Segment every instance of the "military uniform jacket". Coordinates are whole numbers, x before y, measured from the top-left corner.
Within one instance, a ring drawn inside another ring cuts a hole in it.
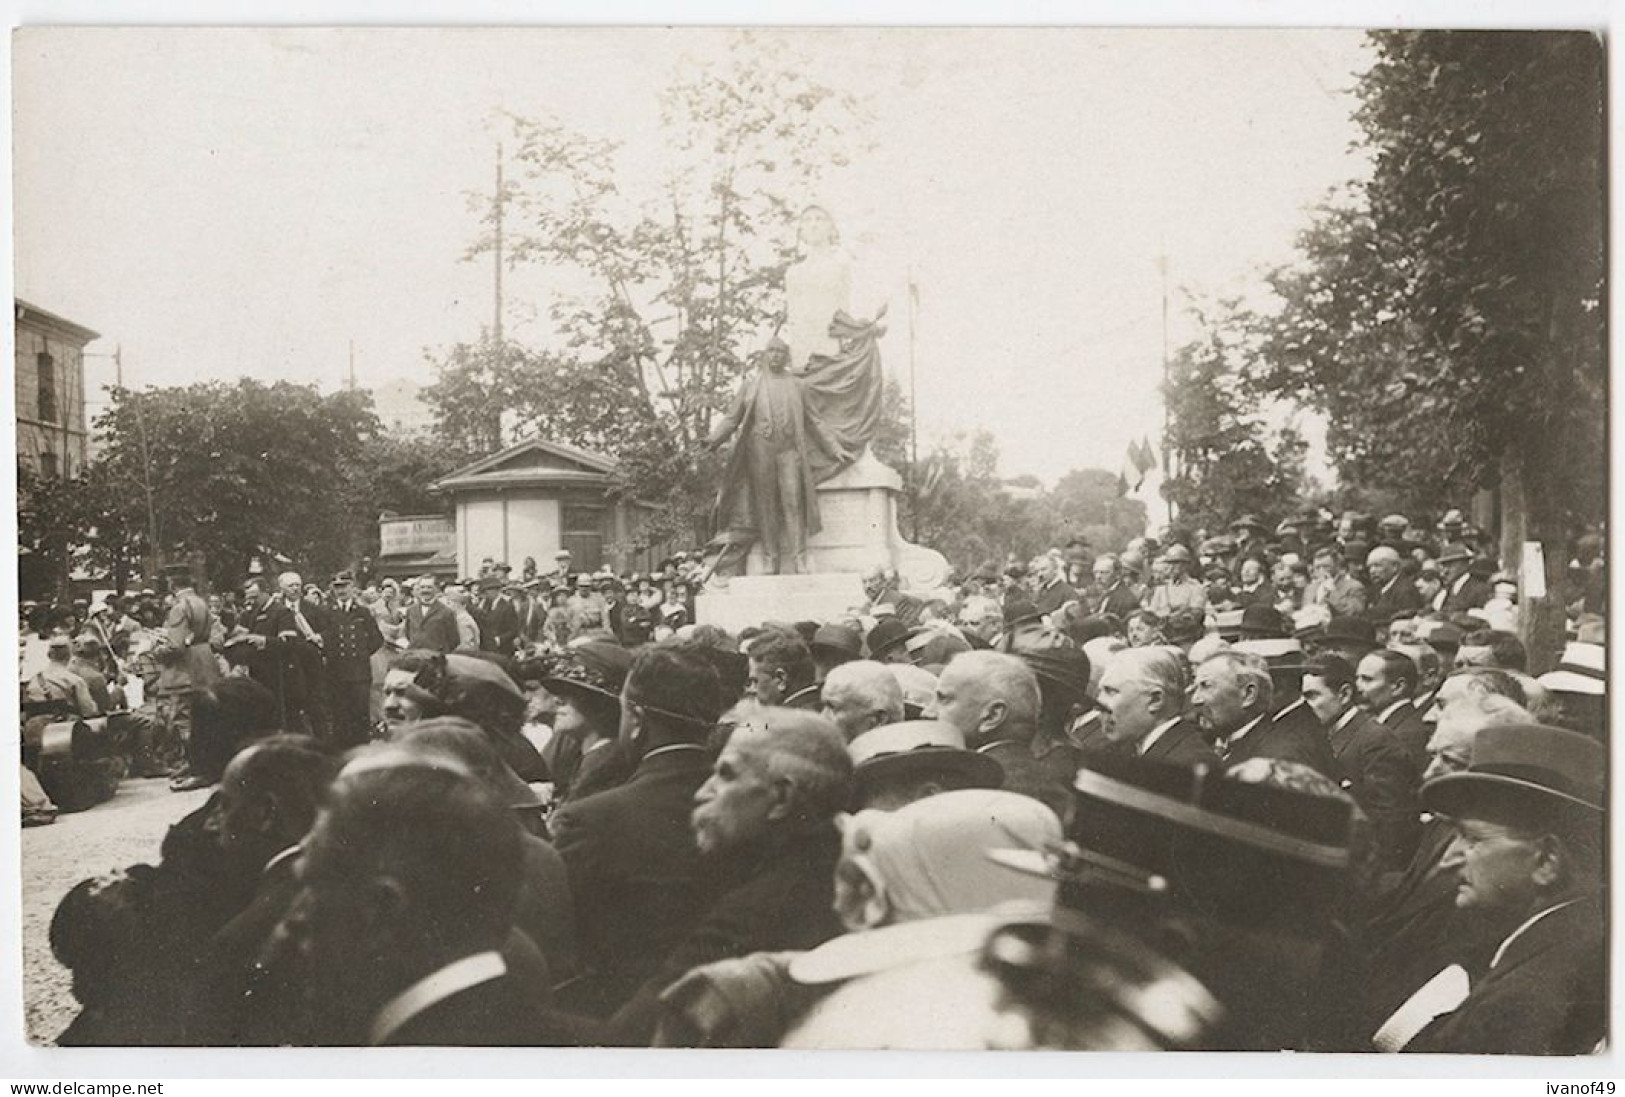
[[[383,638],[374,613],[356,600],[346,608],[335,604],[320,623],[312,622],[323,637],[326,663],[329,674],[335,681],[371,681],[371,657],[383,644]]]
[[[165,692],[178,692],[206,688],[218,679],[219,671],[209,644],[212,618],[206,601],[191,590],[179,591],[163,627],[169,650],[158,660],[160,668],[155,689]]]
[[[1208,601],[1206,585],[1193,579],[1188,578],[1157,585],[1150,590],[1143,603],[1144,608],[1165,619],[1175,611],[1186,610],[1205,616],[1208,609]]]

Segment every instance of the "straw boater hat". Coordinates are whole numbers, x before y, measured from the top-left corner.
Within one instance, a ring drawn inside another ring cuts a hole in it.
[[[1606,663],[1605,650],[1602,645],[1575,641],[1567,644],[1556,668],[1538,678],[1539,684],[1552,691],[1602,696],[1606,691]]]
[[[959,776],[967,787],[1000,788],[1004,779],[1003,768],[994,757],[969,750],[961,733],[952,725],[936,720],[911,720],[882,726],[859,735],[848,746],[854,765],[854,781],[860,793],[869,786],[911,774],[951,772]]]

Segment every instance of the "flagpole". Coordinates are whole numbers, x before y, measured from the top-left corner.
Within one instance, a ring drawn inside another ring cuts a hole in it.
[[[911,519],[911,538],[917,542],[919,535],[919,477],[918,450],[916,372],[916,334],[918,311],[918,295],[911,264],[907,271],[909,314],[909,390],[910,412],[910,484],[912,492]]]
[[[1166,491],[1166,485],[1172,477],[1172,460],[1168,441],[1171,430],[1171,420],[1169,390],[1171,386],[1171,366],[1169,352],[1168,293],[1168,258],[1164,241],[1164,248],[1158,258],[1160,276],[1162,356],[1164,416],[1162,445],[1163,491],[1170,526],[1174,524],[1175,512],[1172,496]]]

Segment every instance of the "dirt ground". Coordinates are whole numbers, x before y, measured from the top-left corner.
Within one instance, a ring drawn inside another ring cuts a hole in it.
[[[165,830],[207,800],[209,789],[180,794],[170,792],[164,779],[130,779],[123,782],[114,798],[85,812],[59,816],[55,824],[22,830],[22,931],[25,1014],[28,1039],[36,1043],[52,1043],[79,1010],[71,991],[70,976],[53,958],[47,939],[51,917],[64,894],[82,879],[143,862],[156,863]]]

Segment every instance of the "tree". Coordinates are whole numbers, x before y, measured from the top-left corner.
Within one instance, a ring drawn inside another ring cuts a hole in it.
[[[1132,538],[1144,535],[1148,522],[1147,506],[1142,500],[1120,495],[1117,475],[1107,470],[1090,468],[1072,470],[1062,476],[1049,496],[1050,504],[1066,523],[1065,538],[1081,534],[1097,552],[1120,551]]]
[[[78,568],[112,576],[114,586],[122,588],[128,577],[139,572],[142,543],[103,464],[93,462],[79,478],[42,477],[20,461],[18,465],[19,593],[32,598],[66,598],[72,571]]]
[[[1252,353],[1250,318],[1232,301],[1194,309],[1203,336],[1176,351],[1163,392],[1170,419],[1163,444],[1170,453],[1172,470],[1161,491],[1176,507],[1176,525],[1186,531],[1223,529],[1243,512],[1252,512],[1270,521],[1283,517],[1305,491],[1304,458],[1308,447],[1298,432],[1290,427],[1271,433],[1259,404],[1248,391],[1244,365]]]
[[[793,218],[812,198],[824,170],[845,163],[860,144],[862,117],[853,100],[807,75],[813,66],[776,41],[771,53],[746,32],[736,39],[725,64],[685,64],[660,99],[660,120],[669,142],[666,169],[657,180],[629,180],[618,174],[617,143],[575,132],[554,118],[511,116],[520,169],[499,201],[518,215],[504,221],[510,263],[543,265],[574,292],[558,296],[549,310],[552,332],[545,349],[529,351],[511,345],[455,348],[440,360],[440,382],[426,394],[449,441],[505,443],[530,432],[608,453],[621,462],[624,493],[660,507],[645,536],[704,537],[722,462],[702,449],[712,421],[745,376],[747,355],[764,341],[779,320],[784,271],[794,256]],[[471,256],[493,247],[493,233],[474,245]]]
[[[346,469],[343,478],[346,508],[354,523],[349,556],[378,553],[378,529],[375,520],[386,511],[404,515],[446,513],[450,501],[429,491],[429,485],[480,455],[447,443],[434,433],[420,432],[403,434],[382,433],[362,438],[353,464]]]
[[[324,396],[311,387],[280,382],[269,386],[245,378],[232,385],[215,382],[180,387],[113,391],[113,405],[95,422],[104,442],[100,463],[118,498],[125,529],[146,529],[145,488],[150,483],[161,554],[201,552],[212,581],[229,584],[244,575],[251,558],[265,549],[279,551],[305,567],[321,570],[342,567],[371,515],[351,511],[343,476],[360,458],[363,440],[379,429],[367,393],[345,392]]]
[[[1567,536],[1604,515],[1606,395],[1604,290],[1603,46],[1590,32],[1373,32],[1377,61],[1359,83],[1359,121],[1375,166],[1370,178],[1321,214],[1299,242],[1305,262],[1278,273],[1273,282],[1285,305],[1271,321],[1260,373],[1263,384],[1324,410],[1332,425],[1331,450],[1341,472],[1361,486],[1411,485],[1419,497],[1440,502],[1479,487],[1499,489],[1503,560],[1515,561],[1525,540],[1544,544],[1548,599],[1525,599],[1526,637],[1537,665],[1549,664],[1560,645]]]

